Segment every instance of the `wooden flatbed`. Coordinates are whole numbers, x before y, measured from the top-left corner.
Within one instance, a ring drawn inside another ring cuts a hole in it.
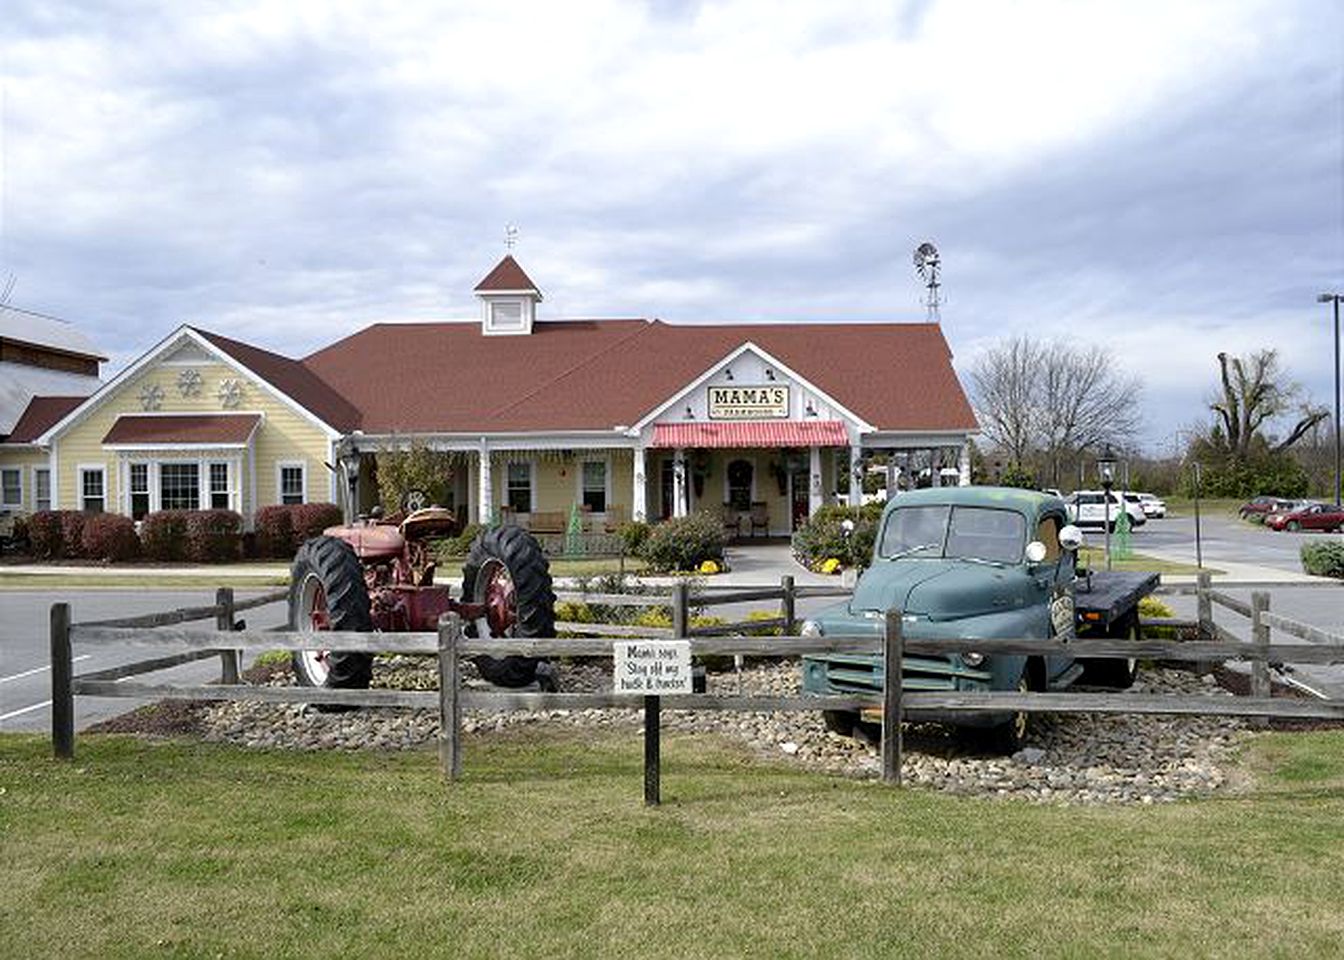
[[[1108,631],[1113,624],[1126,618],[1136,609],[1141,599],[1155,590],[1160,582],[1160,574],[1140,571],[1095,571],[1079,577],[1075,582],[1075,612],[1080,626]]]

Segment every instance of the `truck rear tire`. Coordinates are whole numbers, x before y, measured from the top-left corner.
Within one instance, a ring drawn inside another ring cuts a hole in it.
[[[855,728],[859,721],[859,715],[852,711],[828,711],[822,711],[822,718],[826,730],[839,735],[848,737],[853,735]]]
[[[520,527],[505,525],[483,531],[473,543],[463,570],[463,597],[467,602],[484,603],[490,608],[486,615],[466,624],[467,635],[479,637],[545,638],[554,636],[554,596],[548,562],[535,538]],[[514,688],[528,685],[537,679],[538,658],[518,656],[497,657],[479,656],[474,661],[483,678],[495,685]]]
[[[1080,680],[1081,684],[1117,689],[1128,689],[1133,685],[1138,673],[1138,658],[1109,658],[1084,660],[1084,672]],[[1126,617],[1121,623],[1118,629],[1113,629],[1110,636],[1138,642],[1141,636],[1137,611]]]
[[[319,536],[307,540],[297,552],[291,570],[288,628],[301,632],[333,630],[367,632],[372,630],[370,603],[362,566],[349,543],[333,537]],[[368,689],[372,671],[372,654],[359,652],[334,652],[317,648],[293,652],[292,659],[297,683],[304,686],[358,689]]]

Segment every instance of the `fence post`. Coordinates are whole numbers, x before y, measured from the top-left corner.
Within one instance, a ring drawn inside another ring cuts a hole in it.
[[[1215,636],[1211,626],[1213,617],[1212,610],[1212,602],[1209,594],[1212,579],[1211,574],[1205,571],[1200,571],[1197,575],[1197,618],[1199,622],[1199,636],[1200,640],[1211,639]]]
[[[72,650],[70,634],[70,607],[68,603],[56,603],[50,607],[50,645],[52,700],[51,708],[53,753],[56,758],[74,759],[74,708],[72,682],[73,676]]]
[[[438,628],[438,662],[440,705],[439,757],[443,774],[452,782],[461,778],[461,711],[458,643],[462,634],[461,618],[455,613],[447,613],[440,617]]]
[[[790,575],[782,575],[781,580],[782,595],[781,606],[781,615],[785,621],[784,628],[782,632],[784,636],[792,636],[796,634],[795,612],[796,599],[794,577]]]
[[[884,634],[884,690],[881,740],[882,772],[883,781],[897,786],[901,785],[902,743],[902,730],[901,726],[903,661],[902,610],[895,608],[887,610]]]
[[[1269,656],[1270,628],[1261,615],[1269,609],[1270,600],[1268,591],[1254,591],[1251,596],[1251,611],[1252,641],[1256,648],[1251,670],[1251,696],[1259,698],[1268,698],[1272,695],[1270,683],[1268,661]],[[1269,727],[1269,717],[1254,719],[1253,725],[1257,727]]]
[[[216,630],[220,632],[232,632],[234,628],[234,590],[230,587],[219,587],[216,593]],[[237,685],[240,681],[240,654],[239,650],[220,648],[221,664],[221,683],[227,685]]]

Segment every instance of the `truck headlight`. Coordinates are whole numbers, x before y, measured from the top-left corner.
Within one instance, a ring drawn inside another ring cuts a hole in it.
[[[964,663],[968,666],[973,668],[981,666],[985,660],[985,655],[977,652],[963,652],[960,656]]]
[[[823,635],[823,631],[821,627],[816,621],[806,620],[802,624],[800,630],[800,636],[807,637],[819,637]]]

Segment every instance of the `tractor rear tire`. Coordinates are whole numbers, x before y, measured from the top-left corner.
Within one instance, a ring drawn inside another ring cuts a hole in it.
[[[503,630],[503,635],[518,638],[545,638],[555,636],[555,597],[548,563],[539,544],[528,532],[517,526],[505,525],[484,530],[473,542],[463,569],[463,599],[468,602],[487,602],[489,590],[511,590],[509,601],[511,623]],[[474,661],[484,680],[499,686],[521,688],[537,680],[538,658],[519,656],[496,657],[480,656]],[[466,623],[468,636],[487,637],[494,635],[487,617]]]
[[[292,564],[288,624],[290,630],[329,630],[367,632],[372,630],[371,608],[362,566],[350,545],[344,541],[330,536],[318,536],[308,540],[299,549]],[[354,689],[367,689],[370,683],[373,657],[371,653],[295,651],[293,655],[294,672],[299,685]]]

